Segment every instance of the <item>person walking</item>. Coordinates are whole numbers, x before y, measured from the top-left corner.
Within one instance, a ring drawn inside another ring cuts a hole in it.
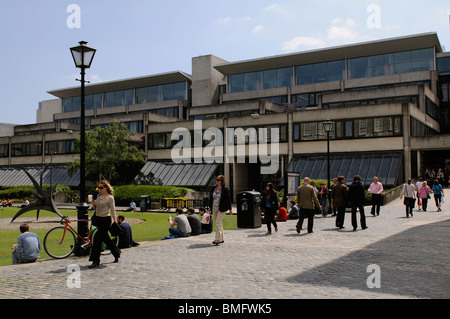
[[[107,247],[112,253],[115,259],[113,263],[118,263],[121,252],[119,248],[114,244],[109,236],[108,232],[110,229],[112,223],[111,221],[117,222],[114,197],[113,195],[114,191],[108,181],[103,180],[98,183],[97,187],[99,194],[96,200],[91,202],[95,211],[95,226],[97,227],[97,231],[89,259],[92,263],[89,268],[99,267],[102,244],[105,243]]]
[[[415,189],[414,185],[411,184],[411,178],[409,178],[405,184],[404,184],[400,198],[401,200],[404,196],[405,197],[404,202],[405,207],[406,205],[406,217],[409,218],[409,213],[413,218],[413,211],[415,199],[416,198],[415,193]]]
[[[327,211],[328,193],[328,189],[325,185],[325,183],[321,182],[320,185],[320,189],[318,193],[318,198],[320,203],[322,207],[322,216],[325,217],[327,216]]]
[[[375,176],[373,179],[373,183],[370,186],[368,190],[372,195],[372,205],[371,214],[375,216],[380,214],[380,208],[382,204],[383,200],[382,194],[383,192],[383,186],[381,182],[379,182],[378,177]]]
[[[337,209],[336,226],[340,229],[344,228],[345,211],[348,204],[348,187],[344,184],[345,180],[345,176],[339,176],[337,180],[337,185],[333,188],[332,195],[333,201],[335,202]]]
[[[305,176],[303,184],[297,190],[297,198],[298,206],[300,210],[300,216],[296,226],[297,232],[298,234],[302,228],[303,222],[306,217],[308,220],[308,224],[307,228],[309,233],[313,233],[313,224],[314,218],[315,208],[322,210],[322,208],[315,192],[312,186],[309,184],[310,180],[307,176],[306,178]]]
[[[216,185],[210,194],[210,198],[211,208],[213,215],[213,221],[215,225],[215,239],[212,244],[218,245],[224,243],[223,222],[224,216],[228,210],[230,215],[232,214],[232,209],[231,204],[230,193],[229,189],[226,185],[226,181],[225,176],[221,175],[216,178]]]
[[[421,211],[422,203],[422,201],[420,197],[419,196],[419,191],[423,183],[423,178],[419,178],[419,181],[416,182],[416,187],[415,185],[416,191],[416,195],[418,207],[418,211]]]
[[[433,190],[435,202],[437,209],[438,212],[442,211],[441,206],[441,200],[444,195],[443,189],[441,183],[440,185],[439,179],[435,179],[433,187]]]
[[[428,211],[427,210],[427,206],[429,197],[429,195],[433,192],[429,186],[428,186],[426,181],[423,181],[421,188],[419,190],[418,195],[422,202],[422,207],[424,212]]]
[[[259,209],[264,212],[264,218],[266,222],[267,228],[266,236],[272,233],[271,225],[272,227],[272,223],[277,233],[278,229],[275,217],[278,213],[279,207],[279,199],[277,194],[275,191],[272,183],[267,183],[265,191],[261,192],[263,197],[260,203]]]
[[[351,223],[352,221],[353,230],[356,231],[357,227],[357,219],[356,217],[357,209],[359,209],[360,215],[360,225],[363,230],[368,228],[366,225],[366,221],[364,209],[365,197],[365,192],[364,187],[361,182],[361,176],[355,175],[353,179],[353,183],[349,186],[348,191],[349,204],[350,204],[352,211],[352,216]]]

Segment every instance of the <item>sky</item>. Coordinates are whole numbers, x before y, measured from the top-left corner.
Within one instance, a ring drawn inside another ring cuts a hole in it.
[[[48,91],[79,86],[80,70],[75,68],[69,49],[84,40],[97,51],[92,66],[86,72],[86,79],[92,83],[96,83],[176,71],[192,74],[192,57],[212,54],[230,62],[259,58],[349,44],[430,32],[436,32],[443,46],[450,50],[450,0],[389,0],[320,0],[166,0],[162,1],[146,0],[1,0],[0,5],[1,76],[0,81],[0,123],[25,124],[36,124],[36,111],[40,101],[55,99]]]

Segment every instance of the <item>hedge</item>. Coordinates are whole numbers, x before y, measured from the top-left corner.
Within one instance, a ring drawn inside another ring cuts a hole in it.
[[[30,185],[26,185],[28,186],[4,186],[0,191],[0,197],[1,199],[5,198],[18,199],[28,198],[29,200],[33,195],[33,191],[36,191],[34,186]],[[70,190],[69,186],[62,185],[58,185],[56,189],[57,190],[59,191]],[[44,185],[42,186],[43,190],[47,190],[50,189],[50,185]]]

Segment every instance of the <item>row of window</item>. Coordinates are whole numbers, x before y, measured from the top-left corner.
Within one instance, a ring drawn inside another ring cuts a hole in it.
[[[340,139],[363,138],[390,136],[402,136],[401,123],[401,117],[382,117],[358,119],[333,121],[332,131],[330,133],[330,139]],[[293,127],[293,137],[294,141],[306,141],[323,140],[327,139],[327,133],[324,128],[323,122],[308,122],[306,123],[295,123]]]
[[[332,130],[330,133],[330,139],[342,139],[365,138],[389,136],[402,136],[401,123],[401,116],[394,116],[392,117],[382,117],[334,121]],[[250,128],[245,126],[242,130],[232,129],[228,130],[228,141],[234,141],[234,145],[254,143],[259,143],[260,139],[260,134],[264,134],[263,138],[272,141],[272,128],[276,129],[277,138],[279,142],[283,143],[288,141],[288,134],[287,125],[275,125],[271,126],[266,126],[266,131],[260,130],[260,127]],[[294,123],[293,128],[293,141],[306,141],[323,140],[327,139],[327,134],[324,129],[323,122],[309,122],[305,123]],[[155,133],[149,134],[148,143],[149,150],[166,149],[171,149],[178,143],[183,140],[183,134],[179,134],[177,139],[172,140],[172,132],[166,132],[162,133]],[[196,140],[201,140],[203,147],[211,143],[212,138],[205,138],[205,130],[201,134]],[[191,140],[185,146],[195,145],[195,134],[199,134],[199,132],[189,132]],[[212,134],[223,138],[223,130],[219,128],[221,134]],[[215,141],[219,145],[223,145],[223,139]]]
[[[30,143],[17,143],[11,145],[11,157],[32,156],[41,156],[43,151],[42,146],[42,142],[32,142]],[[63,141],[53,141],[45,142],[45,150],[44,148],[45,155],[68,154],[72,153],[74,145],[74,140],[65,140]],[[0,157],[9,157],[9,144],[2,144],[0,147]]]
[[[266,89],[327,82],[362,78],[431,70],[435,70],[434,59],[434,48],[423,49],[356,58],[282,68],[262,71],[228,75],[228,92],[232,93]]]
[[[282,143],[288,141],[287,132],[287,125],[271,125],[271,126],[244,128],[228,129],[227,133],[229,134],[228,139],[230,145],[239,145],[252,143],[256,144],[262,142],[271,141],[276,139]],[[149,150],[170,149],[183,140],[186,132],[178,133],[177,139],[172,140],[172,132],[166,132],[162,133],[153,133],[149,134],[148,143]],[[184,144],[185,147],[194,146],[196,145],[196,141],[202,141],[202,148],[214,141],[216,145],[223,145],[223,130],[217,128],[218,132],[208,128],[208,134],[204,129],[202,132],[192,131],[189,132],[190,140]],[[276,136],[271,135],[275,132]]]
[[[424,137],[438,134],[438,132],[414,118],[412,117],[411,116],[410,123],[410,133],[412,137]]]
[[[110,107],[131,105],[172,100],[188,100],[188,82],[179,82],[177,83],[173,83],[148,87],[115,91],[88,95],[85,98],[85,110],[98,109],[104,107]],[[80,95],[63,99],[63,113],[80,111],[81,99]]]

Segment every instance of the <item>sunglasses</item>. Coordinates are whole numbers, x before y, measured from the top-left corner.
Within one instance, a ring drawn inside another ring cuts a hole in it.
[[[104,189],[104,187],[100,187],[102,186],[98,187],[98,189]]]

